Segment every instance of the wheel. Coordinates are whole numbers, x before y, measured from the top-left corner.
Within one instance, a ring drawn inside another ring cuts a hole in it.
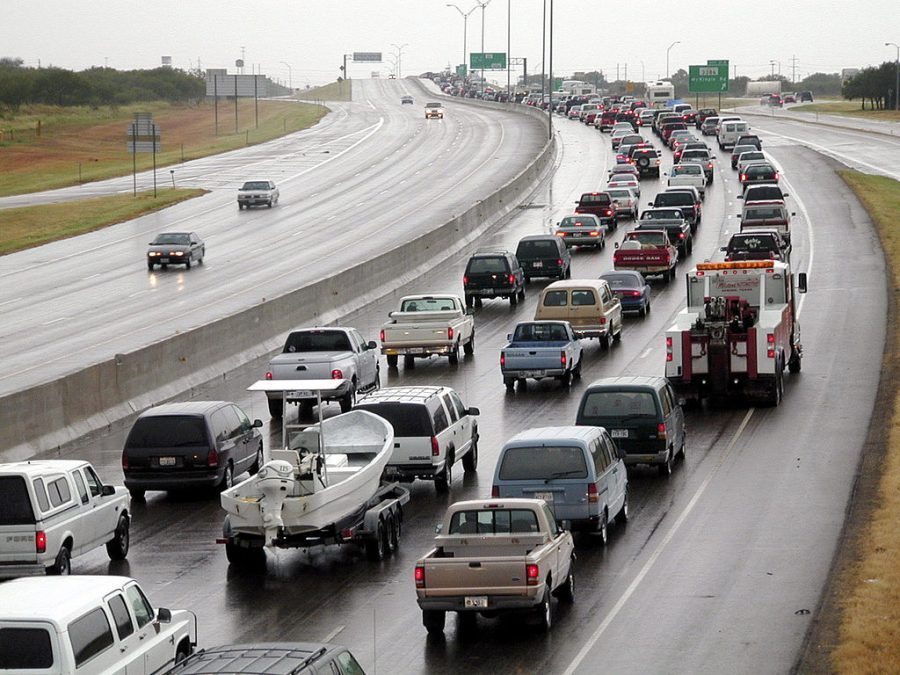
[[[545,590],[543,598],[540,604],[535,610],[537,615],[539,628],[543,631],[549,631],[552,625],[552,610],[549,586],[549,578],[548,580],[548,586]]]
[[[469,453],[468,453],[463,457],[462,462],[464,471],[468,473],[476,471],[478,460],[478,456],[477,437],[473,437]]]
[[[238,204],[239,210],[239,211],[243,210],[244,206],[244,205],[240,203]]]
[[[111,560],[123,560],[126,558],[129,548],[130,541],[129,520],[123,513],[119,518],[113,538],[105,544],[108,555]]]
[[[404,355],[404,369],[413,369],[415,366],[415,358],[410,355]]]
[[[187,270],[191,269],[192,263],[190,257],[185,261],[185,266]]]
[[[649,314],[651,311],[651,304],[649,300],[649,298],[646,303],[645,312],[645,314]]]
[[[662,464],[658,465],[658,472],[661,477],[667,477],[671,476],[673,468],[673,459],[672,452],[668,450],[665,462]]]
[[[398,513],[397,517],[392,516],[389,520],[390,525],[389,540],[389,547],[391,551],[399,550],[401,534],[401,525]]]
[[[475,336],[473,331],[469,341],[463,346],[464,353],[467,355],[471,355],[474,353],[475,343]]]
[[[460,344],[456,343],[452,351],[448,354],[448,358],[450,365],[458,365],[459,361],[459,345]]]
[[[442,610],[423,610],[422,612],[423,624],[429,634],[442,634],[444,630],[446,616],[446,612]]]
[[[605,507],[602,513],[601,513],[597,529],[600,536],[601,542],[604,547],[608,542],[608,534],[609,522],[607,509]]]
[[[564,374],[558,377],[561,387],[565,388],[569,388],[572,383],[572,370],[567,370]]]
[[[147,264],[148,268],[148,271],[154,271],[154,267],[155,267],[154,263],[149,263]]]
[[[599,341],[603,349],[610,349],[611,345],[611,341],[609,335],[600,336]]]
[[[71,574],[71,562],[70,553],[68,547],[63,545],[59,551],[53,564],[46,571],[48,575],[58,576]]]
[[[263,462],[263,448],[261,443],[257,450],[254,462],[248,469],[250,475],[255,475],[259,470]]]
[[[267,203],[267,207],[271,209],[273,205],[273,202],[270,198]]]
[[[435,478],[435,486],[437,491],[443,493],[449,491],[452,480],[452,466],[455,458],[450,454],[447,459],[444,471]]]
[[[398,355],[387,355],[386,360],[389,367],[393,368],[397,367],[399,358]]]
[[[374,391],[381,388],[380,371],[380,367],[376,366],[376,374],[375,379],[370,390],[370,391]]]
[[[622,333],[622,326],[621,321],[620,319],[619,328],[617,332],[613,334],[613,341],[617,343],[621,341]]]
[[[583,357],[580,357],[578,362],[572,372],[573,378],[580,381],[582,374],[582,367]]]
[[[524,286],[523,286],[519,292],[518,294],[519,300],[524,300],[526,295],[526,292]]]
[[[629,519],[628,506],[629,497],[628,492],[627,485],[626,487],[624,496],[623,505],[619,512],[616,516],[616,523],[619,525],[625,525]]]
[[[198,265],[203,265],[205,256],[205,247],[201,250],[201,254],[198,260]]]
[[[186,660],[190,655],[190,650],[189,646],[180,645],[176,651],[174,659],[174,664],[177,665]]]
[[[352,408],[355,401],[355,383],[351,383],[350,390],[339,400],[341,412],[344,413],[349,412]]]
[[[465,295],[465,303],[466,307],[472,307],[474,303],[473,302],[473,296],[469,295]]]
[[[225,467],[225,470],[222,478],[217,487],[219,492],[221,492],[234,486],[234,479],[233,466],[230,461]]]
[[[145,490],[141,489],[133,488],[128,490],[133,500],[141,502],[145,501]]]
[[[531,277],[527,275],[525,275],[524,280],[524,282],[526,285],[530,283],[531,279]]]
[[[575,594],[574,559],[570,561],[569,573],[566,580],[556,591],[556,595],[561,600],[570,603],[574,602]]]
[[[271,417],[275,419],[281,419],[283,412],[283,405],[281,400],[275,399],[267,399],[269,412]]]
[[[784,386],[783,373],[783,366],[781,366],[780,361],[776,361],[775,374],[775,380],[773,384],[772,392],[768,398],[768,404],[773,407],[777,407],[781,402],[783,398],[783,390]]]
[[[519,389],[520,391],[524,391],[527,387],[527,382],[526,378],[518,378],[516,381]]]
[[[795,374],[801,372],[801,358],[798,352],[793,352],[788,362],[788,369],[790,373]]]
[[[483,305],[483,300],[480,296],[476,296],[474,299],[474,306],[477,308],[481,308]]]
[[[509,297],[510,306],[514,306],[518,304],[518,295],[519,294],[514,291]]]
[[[515,385],[515,378],[504,378],[503,382],[505,387],[508,392],[513,392]]]
[[[648,309],[649,303],[644,303],[639,310],[639,316],[644,317],[645,317],[648,311]]]
[[[366,541],[366,553],[369,560],[376,561],[384,560],[385,554],[385,539],[383,522],[379,520],[374,536]]]
[[[229,563],[237,566],[246,567],[265,567],[266,558],[265,549],[262,547],[243,547],[233,543],[226,543],[225,547],[226,553],[226,557]]]

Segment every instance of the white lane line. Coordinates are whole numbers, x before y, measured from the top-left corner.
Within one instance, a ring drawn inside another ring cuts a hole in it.
[[[12,303],[18,301],[22,299],[21,297],[17,297],[3,302],[0,302],[0,306],[1,306]]]
[[[696,505],[710,483],[722,466],[753,415],[755,408],[750,408],[747,412],[740,425],[719,460],[707,476],[683,511],[649,558],[635,578],[589,639],[564,671],[564,675],[571,675],[587,656],[602,635],[634,593],[662,553]]]
[[[345,625],[341,625],[336,628],[323,639],[323,643],[328,643],[332,641],[335,637],[345,629]]]
[[[640,360],[645,358],[653,351],[653,347],[649,347],[643,351],[639,356]]]
[[[293,237],[299,236],[303,234],[303,232],[304,231],[300,230],[291,235]]]
[[[61,317],[59,317],[50,321],[46,322],[41,325],[46,326],[59,322],[64,321],[69,319],[69,317],[65,316]]]
[[[335,215],[333,215],[326,218],[326,221],[330,221],[335,219],[337,216]]]
[[[87,277],[82,278],[82,280],[89,280],[100,276],[100,273],[96,273]]]
[[[762,130],[764,133],[780,137],[814,149],[823,154],[837,159],[851,168],[853,168],[852,164],[861,165],[870,169],[881,175],[886,175],[900,181],[900,173],[892,172],[873,164],[871,164],[843,153],[836,152],[831,148],[805,140],[793,137],[767,130]]]
[[[131,294],[126,297],[131,298],[132,298],[148,292],[147,290],[142,290]]]

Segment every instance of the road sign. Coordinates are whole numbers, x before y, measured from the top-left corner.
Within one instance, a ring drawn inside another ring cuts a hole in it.
[[[729,60],[708,60],[706,65],[711,66],[725,66],[727,69],[729,66]]]
[[[630,94],[634,92],[635,90],[635,83],[630,81],[626,81],[625,89],[626,93]]]
[[[353,52],[352,60],[355,62],[382,62],[382,52]]]
[[[507,70],[507,57],[506,53],[470,53],[470,62],[469,66],[471,70]]]
[[[466,64],[460,64],[456,66],[456,71],[455,71],[457,76],[464,77],[467,75],[467,68]]]
[[[728,67],[723,65],[689,65],[689,85],[688,89],[689,93],[720,93],[728,91]]]

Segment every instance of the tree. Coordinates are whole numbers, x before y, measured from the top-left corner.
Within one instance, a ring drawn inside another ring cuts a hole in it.
[[[24,62],[22,58],[16,57],[0,57],[0,69],[13,68],[21,68]]]

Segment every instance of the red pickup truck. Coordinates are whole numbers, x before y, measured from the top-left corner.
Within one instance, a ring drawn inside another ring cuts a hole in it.
[[[661,275],[666,282],[675,278],[675,269],[678,259],[678,251],[670,242],[667,232],[663,230],[640,230],[627,233],[625,239],[621,245],[617,244],[613,260],[615,270],[635,270],[646,276],[651,275]]]

